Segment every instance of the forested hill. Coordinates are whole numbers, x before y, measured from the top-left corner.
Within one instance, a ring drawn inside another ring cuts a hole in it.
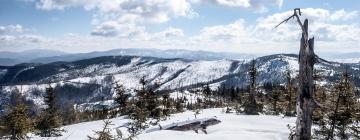
[[[217,86],[223,85],[228,86],[235,86],[242,87],[246,85],[247,80],[247,72],[250,60],[229,60],[225,59],[208,61],[204,60],[176,59],[170,59],[150,57],[128,56],[104,56],[70,62],[56,62],[45,64],[40,64],[26,63],[13,66],[0,66],[0,85],[39,84],[45,84],[62,82],[66,81],[79,82],[99,81],[109,76],[113,76],[115,81],[122,81],[127,87],[132,88],[136,87],[140,78],[144,77],[150,82],[160,82],[161,86],[160,89],[173,89],[181,87],[194,87],[206,84]],[[298,66],[297,55],[289,54],[279,54],[260,57],[255,59],[258,71],[257,81],[260,84],[268,82],[285,83],[285,75],[288,70],[292,73],[292,77],[296,77]],[[335,81],[343,71],[347,68],[352,75],[353,80],[358,88],[360,85],[360,63],[345,64],[334,62],[329,62],[319,58],[315,68],[316,72],[321,75],[323,80],[321,83],[324,84]]]

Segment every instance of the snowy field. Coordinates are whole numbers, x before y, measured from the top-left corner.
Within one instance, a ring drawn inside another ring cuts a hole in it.
[[[193,131],[184,131],[186,132],[178,131],[164,130],[154,131],[146,133],[146,131],[135,138],[141,140],[237,140],[241,139],[246,140],[286,140],[288,136],[289,131],[287,128],[287,124],[294,126],[295,118],[285,118],[278,116],[256,115],[240,115],[223,113],[223,109],[219,108],[209,109],[203,110],[197,118],[207,118],[216,116],[217,119],[221,121],[221,123],[213,126],[209,126],[207,129],[208,134],[204,134],[200,130],[198,134]],[[103,125],[103,121],[94,121],[65,126],[64,128],[67,132],[62,137],[50,138],[33,137],[30,139],[41,140],[83,140],[87,139],[87,135],[92,135],[94,130],[100,130]],[[168,125],[173,123],[185,121],[194,119],[194,113],[190,111],[186,111],[186,112],[175,114],[171,116],[168,120],[159,123],[163,126]],[[115,129],[129,121],[120,117],[120,118],[111,119],[113,124],[111,127],[115,136],[116,132]],[[158,127],[156,126],[150,128],[147,130],[155,129]],[[126,130],[124,127],[120,130]]]

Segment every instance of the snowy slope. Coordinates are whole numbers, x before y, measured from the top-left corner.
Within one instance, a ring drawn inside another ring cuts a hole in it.
[[[249,66],[249,61],[225,60],[216,60],[212,61],[198,60],[172,59],[167,59],[147,57],[125,56],[118,56],[114,57],[102,57],[66,63],[54,63],[36,66],[32,65],[16,66],[5,69],[0,69],[0,84],[15,84],[24,83],[33,84],[65,82],[70,82],[87,83],[91,81],[99,81],[110,75],[115,77],[115,81],[119,81],[128,88],[137,88],[139,79],[143,77],[151,83],[157,82],[161,85],[160,89],[173,89],[181,87],[185,87],[204,84],[215,84],[220,85],[222,82],[228,86],[238,86],[242,87],[246,85],[247,73]],[[260,85],[266,82],[285,82],[284,75],[288,69],[292,72],[294,78],[298,70],[298,63],[296,55],[271,55],[262,57],[256,59],[257,66],[259,73],[257,78]],[[325,77],[337,75],[345,65],[340,63],[332,62],[328,62],[319,58],[319,63],[315,63],[315,69],[322,72]],[[354,74],[359,74],[360,65],[356,64],[347,64],[354,70]],[[359,78],[359,75],[354,76]]]
[[[186,131],[184,132],[180,131],[162,130],[146,133],[146,131],[138,136],[136,139],[141,140],[215,140],[237,140],[241,139],[262,140],[286,140],[288,136],[289,131],[287,128],[287,124],[294,125],[295,118],[283,118],[279,116],[255,115],[244,115],[228,114],[222,113],[222,108],[217,108],[213,109],[207,109],[202,111],[198,118],[207,118],[216,116],[217,120],[221,120],[221,123],[213,126],[209,126],[207,129],[208,135],[201,132],[198,134],[193,131]],[[55,138],[49,138],[49,140],[61,139],[74,140],[85,140],[87,135],[92,135],[94,130],[100,130],[102,127],[103,121],[94,121],[65,126],[64,129],[68,131],[63,136]],[[172,115],[170,119],[159,123],[163,126],[178,122],[194,119],[194,113],[189,111]],[[115,129],[129,121],[120,117],[121,118],[110,119],[114,125],[111,126],[113,135],[116,135]],[[40,140],[45,138],[33,136],[32,139],[36,140]],[[126,131],[125,127],[120,130]],[[147,128],[150,129],[157,128],[155,127]]]
[[[94,83],[102,86],[117,82],[121,83],[130,91],[139,88],[139,80],[143,77],[152,84],[156,83],[160,85],[159,90],[173,90],[199,87],[205,84],[209,84],[214,89],[222,85],[226,87],[246,87],[248,79],[249,60],[237,61],[239,60],[214,60],[210,61],[200,60],[174,59],[169,59],[149,57],[127,56],[109,56],[105,57],[100,57],[71,62],[59,62],[39,65],[35,64],[26,64],[9,67],[0,67],[0,85],[7,85],[3,87],[4,92],[0,92],[0,100],[7,100],[10,94],[9,90],[16,86],[26,93],[35,86],[42,90],[50,83],[63,85],[68,84],[81,87],[85,84]],[[288,69],[292,72],[292,77],[296,77],[298,66],[297,55],[280,54],[260,57],[256,59],[256,63],[258,71],[257,82],[260,86],[264,83],[271,82],[284,83],[286,79],[284,75]],[[315,64],[316,71],[321,72],[324,78],[320,83],[325,85],[336,81],[346,66],[350,67],[350,72],[353,76],[356,87],[360,87],[360,64],[345,64],[334,62],[329,62],[322,59],[318,59],[318,63]],[[85,93],[86,97],[81,96],[86,103],[89,101],[96,103],[103,97],[108,100],[111,99],[112,93],[99,93],[100,89]],[[27,98],[35,101],[36,104],[42,104],[41,97],[35,96],[30,94],[26,94]],[[115,77],[109,81],[105,80],[110,76]],[[74,102],[81,105],[84,102]]]

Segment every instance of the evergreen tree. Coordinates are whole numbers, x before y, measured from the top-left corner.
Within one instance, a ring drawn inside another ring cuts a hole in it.
[[[61,136],[61,132],[64,131],[59,128],[62,124],[62,118],[59,113],[55,98],[56,98],[55,94],[55,90],[49,85],[48,89],[47,87],[46,90],[46,96],[44,97],[44,101],[47,106],[41,113],[39,117],[38,118],[36,128],[40,131],[39,135],[43,137]]]
[[[235,89],[236,88],[232,86],[232,88],[231,86],[229,90],[228,90],[230,94],[229,97],[230,95],[230,100],[228,101],[235,102],[237,98],[237,94]]]
[[[318,136],[327,139],[349,139],[351,134],[347,132],[349,132],[355,122],[354,115],[356,112],[356,107],[357,103],[355,93],[355,89],[353,85],[350,81],[350,76],[346,70],[343,74],[341,79],[333,86],[332,93],[328,96],[326,105],[330,110],[325,114],[324,119],[321,120],[319,124],[320,129],[316,131]]]
[[[295,116],[296,102],[296,90],[294,86],[294,80],[291,76],[291,71],[288,69],[286,73],[286,82],[287,80],[286,86],[286,90],[284,98],[285,98],[285,102],[286,106],[285,111],[285,116]]]
[[[318,84],[324,79],[323,73],[322,73],[318,70],[314,69],[313,78],[314,76],[314,96],[316,100],[319,104],[326,104],[326,93],[325,89],[322,85]],[[318,123],[323,119],[325,111],[323,108],[315,108],[314,112],[313,113],[313,117],[312,115],[313,121],[314,123]]]
[[[132,121],[129,124],[128,130],[131,135],[131,136],[135,136],[141,131],[148,127],[147,120],[149,119],[147,118],[150,113],[146,110],[146,107],[144,103],[139,100],[135,100],[131,107],[131,112],[129,116],[129,117]]]
[[[182,98],[177,98],[175,101],[175,108],[176,112],[183,112],[184,110],[184,103]]]
[[[170,96],[170,94],[168,93],[163,93],[162,98],[163,114],[165,117],[171,116],[170,115],[172,107],[172,102]]]
[[[129,109],[128,108],[128,102],[130,101],[128,101],[130,97],[130,94],[127,94],[124,86],[118,83],[117,82],[114,88],[115,95],[113,99],[114,99],[114,100],[119,106],[119,110],[120,114],[127,114]]]
[[[12,140],[25,139],[27,138],[27,133],[33,130],[33,122],[28,113],[28,107],[24,104],[21,93],[17,92],[16,91],[15,100],[15,105],[13,105],[9,106],[9,110],[7,111],[8,113],[4,116],[4,120],[5,126],[11,135],[10,139]]]
[[[250,68],[248,73],[249,75],[249,85],[250,91],[246,98],[243,105],[244,110],[244,114],[245,113],[249,115],[258,115],[260,111],[261,113],[262,107],[261,105],[257,103],[256,98],[257,91],[256,88],[257,88],[256,79],[257,74],[256,61],[254,60],[252,60],[250,64]]]
[[[271,92],[268,96],[271,110],[271,114],[275,115],[279,115],[281,111],[281,102],[280,104],[281,94],[282,94],[280,88],[280,86],[278,85],[273,85],[272,91]]]
[[[347,71],[343,74],[343,78],[337,86],[335,91],[338,95],[337,97],[335,109],[332,115],[331,114],[332,120],[332,122],[331,131],[329,135],[331,138],[335,127],[338,129],[338,135],[341,139],[345,139],[348,138],[346,132],[349,127],[350,124],[352,124],[352,115],[355,111],[355,104],[357,99],[356,98],[354,93],[355,91],[354,87],[350,82],[350,76],[348,72]]]
[[[95,136],[87,136],[89,140],[115,140],[115,138],[112,134],[111,136],[111,131],[109,127],[111,125],[113,125],[110,120],[104,120],[104,125],[101,131],[93,131],[95,132]]]
[[[157,124],[157,123],[160,119],[162,116],[162,111],[160,107],[160,103],[157,95],[153,88],[150,88],[150,87],[144,77],[140,79],[141,88],[138,90],[136,90],[136,98],[133,99],[131,109],[130,118],[133,121],[129,123],[129,129],[128,129],[132,136],[136,135],[141,131],[149,126],[147,122],[148,118],[152,118],[156,121],[151,123],[154,125]],[[156,85],[154,85],[154,88],[156,88]]]
[[[243,96],[242,92],[243,90],[238,87],[236,87],[236,91],[235,89],[237,95],[236,98],[237,100],[235,101],[239,104],[242,104],[242,99],[243,101],[242,97],[243,98],[242,94]]]
[[[212,91],[208,84],[206,84],[206,85],[202,87],[202,94],[205,98],[204,104],[204,108],[208,108],[213,106],[212,103],[212,99],[211,101],[212,95]]]

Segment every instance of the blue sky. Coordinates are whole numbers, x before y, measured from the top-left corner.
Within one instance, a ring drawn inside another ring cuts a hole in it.
[[[359,15],[360,1],[356,0],[341,1],[337,0],[0,0],[0,51],[18,51],[32,49],[50,49],[71,52],[80,52],[99,51],[120,48],[146,48],[199,50],[254,53],[293,53],[297,52],[299,33],[299,29],[293,21],[276,29],[272,29],[275,25],[290,14],[292,9],[298,7],[302,8],[304,13],[303,18],[310,18],[310,34],[316,38],[316,49],[320,52],[350,52],[359,51],[360,37],[360,20]]]

